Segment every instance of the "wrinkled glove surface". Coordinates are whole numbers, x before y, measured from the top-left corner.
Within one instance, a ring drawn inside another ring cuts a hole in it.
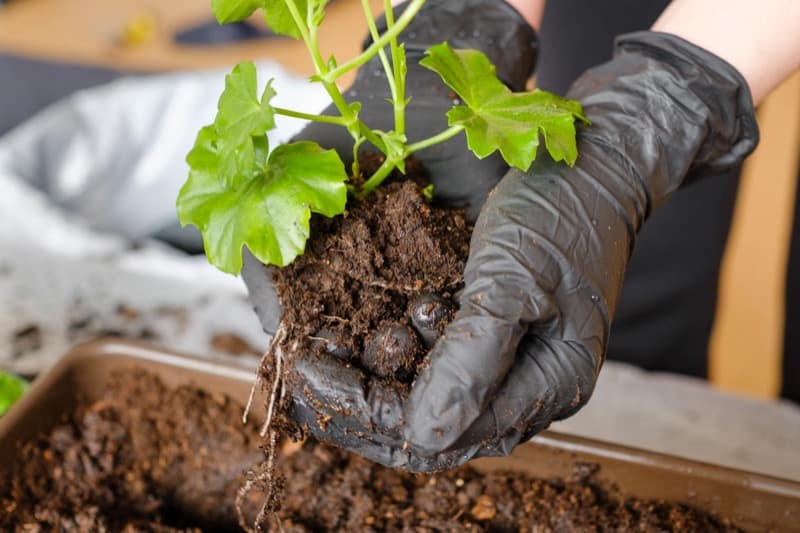
[[[528,172],[510,170],[484,205],[473,234],[460,310],[431,354],[430,365],[419,375],[404,408],[406,441],[417,456],[431,457],[444,450],[461,452],[460,458],[510,453],[515,446],[551,424],[576,412],[590,397],[606,350],[612,318],[637,232],[650,214],[684,183],[737,164],[756,147],[758,135],[749,89],[737,71],[713,55],[671,35],[643,32],[618,38],[615,59],[581,76],[567,95],[581,101],[592,125],[579,132],[579,157],[573,169],[540,157]]]
[[[674,36],[645,32],[619,38],[614,60],[588,72],[573,85],[568,97],[580,99],[593,126],[579,130],[579,157],[574,169],[553,163],[543,153],[528,172],[509,171],[483,206],[472,239],[459,312],[431,353],[429,365],[421,371],[408,397],[324,357],[299,357],[296,370],[307,380],[306,395],[295,402],[295,417],[306,422],[316,435],[384,464],[420,471],[432,471],[455,466],[477,456],[508,454],[518,444],[555,421],[576,412],[590,396],[605,353],[611,323],[625,269],[637,232],[650,213],[684,183],[740,162],[756,145],[758,136],[751,99],[745,82],[732,67],[715,56]],[[332,418],[323,431],[316,422],[320,415]]]

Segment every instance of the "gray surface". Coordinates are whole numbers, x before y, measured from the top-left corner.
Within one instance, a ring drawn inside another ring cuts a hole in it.
[[[109,69],[37,60],[4,53],[0,53],[0,103],[0,136],[46,106],[75,91],[108,82],[120,76],[119,72]]]
[[[25,374],[34,374],[49,366],[76,343],[113,333],[129,338],[142,339],[182,351],[226,359],[254,368],[258,359],[253,356],[234,356],[212,349],[210,341],[216,334],[231,333],[240,337],[257,350],[264,350],[268,340],[251,310],[242,284],[237,279],[217,272],[207,265],[204,257],[185,257],[153,244],[137,251],[119,250],[87,258],[72,258],[19,244],[0,241],[0,367]],[[38,329],[39,343],[35,333],[22,334],[33,328]]]
[[[606,363],[599,380],[594,395],[587,405],[576,416],[551,426],[554,430],[722,465],[800,481],[800,408],[791,402],[783,401],[769,402],[717,391],[701,379],[659,373],[650,373],[619,363]]]

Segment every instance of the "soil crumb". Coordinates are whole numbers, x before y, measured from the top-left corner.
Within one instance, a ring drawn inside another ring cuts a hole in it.
[[[353,204],[344,215],[330,219],[320,216],[312,217],[311,236],[304,254],[288,267],[276,270],[274,276],[282,311],[282,323],[288,326],[286,345],[299,340],[301,349],[324,349],[357,362],[376,333],[387,328],[409,328],[413,326],[408,306],[421,295],[432,293],[450,300],[463,285],[463,273],[468,254],[471,231],[462,210],[434,207],[425,197],[422,179],[394,179],[374,191],[363,202]],[[422,172],[409,166],[409,174]]]
[[[20,328],[12,334],[12,357],[16,359],[21,357],[27,353],[41,349],[42,345],[42,332],[40,327],[34,324],[30,324]]]
[[[256,467],[262,460],[256,428],[240,424],[242,406],[229,399],[188,386],[169,389],[155,376],[139,369],[116,373],[100,400],[83,402],[57,426],[21,447],[10,472],[0,473],[0,531],[18,532],[45,531],[177,532],[238,531],[234,497],[249,468]],[[739,531],[730,523],[681,504],[620,498],[590,480],[596,468],[578,465],[579,474],[568,480],[540,480],[518,473],[481,474],[469,467],[431,476],[414,475],[385,468],[328,446],[309,441],[302,443],[285,442],[277,469],[286,477],[279,517],[286,532],[383,531],[437,532],[442,531]],[[249,500],[245,514],[252,518],[260,502]],[[279,531],[275,522],[266,525],[270,531]]]
[[[236,333],[226,332],[214,334],[209,342],[210,347],[215,351],[231,355],[249,355],[256,356],[261,355],[261,352],[248,343],[245,339]]]

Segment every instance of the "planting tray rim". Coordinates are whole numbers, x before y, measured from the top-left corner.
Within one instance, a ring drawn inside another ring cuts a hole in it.
[[[521,470],[540,477],[568,476],[574,463],[599,464],[598,480],[619,486],[623,494],[629,491],[643,497],[680,501],[727,516],[743,527],[758,530],[800,531],[800,483],[793,481],[591,439],[545,431],[531,441],[518,447],[510,457],[481,459],[470,463],[480,470]],[[28,392],[0,420],[0,470],[8,467],[14,456],[17,445],[49,427],[76,402],[80,390],[100,387],[99,381],[113,369],[128,366],[140,366],[156,373],[169,385],[190,382],[211,392],[229,394],[242,403],[246,400],[254,375],[254,370],[163,349],[146,343],[109,339],[78,345],[34,381]],[[53,412],[52,405],[58,405],[60,413]]]

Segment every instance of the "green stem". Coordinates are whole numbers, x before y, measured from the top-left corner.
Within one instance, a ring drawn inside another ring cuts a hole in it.
[[[275,107],[273,109],[275,114],[305,120],[342,126],[346,126],[346,123],[343,117],[310,114],[283,108]]]
[[[360,175],[360,168],[358,156],[358,152],[361,145],[366,139],[365,137],[360,137],[362,138],[357,139],[353,146],[353,150],[352,152],[353,156],[353,160],[351,168],[351,176],[354,178],[358,178]]]
[[[327,78],[329,70],[322,57],[318,44],[316,26],[309,24],[311,18],[310,7],[305,20],[301,17],[294,0],[285,0],[286,5],[310,53],[315,70],[323,85],[343,119],[342,125],[346,127],[353,138],[357,139],[359,135],[355,130],[359,120],[347,103],[335,82],[335,77],[332,81]]]
[[[310,32],[309,35],[309,47],[315,66],[317,73],[327,72],[328,67],[322,55],[318,42],[318,26],[313,23],[313,6],[312,2],[307,2],[307,12],[306,16]]]
[[[371,45],[359,55],[346,63],[335,68],[327,72],[324,77],[326,81],[334,81],[346,73],[354,69],[359,67],[368,61],[400,34],[410,23],[421,8],[426,0],[412,0],[401,16],[397,20],[395,25],[381,36],[378,40],[373,41]]]
[[[382,164],[370,178],[365,182],[357,196],[360,200],[366,196],[382,183],[391,172],[397,166],[397,161],[394,160],[387,157]]]
[[[386,149],[383,142],[378,135],[367,126],[364,122],[359,120],[358,122],[359,126],[360,136],[363,137],[372,144],[379,150],[383,153],[386,154]]]
[[[395,131],[401,135],[405,135],[405,109],[406,105],[405,96],[405,73],[401,71],[400,64],[405,61],[402,56],[404,52],[400,47],[396,36],[390,40],[390,46],[394,77],[394,84],[392,84],[392,93],[394,108]],[[392,2],[391,0],[384,0],[384,7],[387,26],[387,31],[392,29],[395,24]]]
[[[406,149],[406,156],[421,150],[446,141],[462,132],[465,126],[457,125],[456,126],[452,126],[446,130],[438,134],[418,142],[408,145]]]
[[[365,182],[357,196],[359,198],[363,198],[380,185],[397,165],[397,163],[412,154],[416,152],[446,141],[461,133],[465,128],[460,125],[455,125],[440,133],[423,140],[407,146],[402,157],[395,159],[387,157],[375,173]]]
[[[385,71],[391,94],[393,103],[397,103],[397,96],[396,81],[392,67],[384,50],[380,49],[378,52],[379,57]],[[371,0],[361,0],[362,6],[368,26],[373,41],[377,41],[380,37],[380,36],[374,21],[374,17],[369,2]]]

